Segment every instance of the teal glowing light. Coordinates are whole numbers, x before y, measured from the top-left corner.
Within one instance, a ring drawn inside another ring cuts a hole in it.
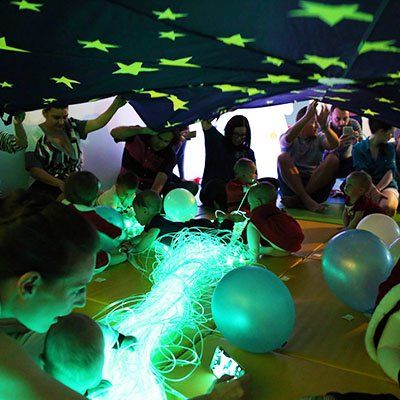
[[[149,293],[121,300],[113,304],[102,313],[102,321],[125,334],[137,337],[138,341],[134,349],[107,350],[104,377],[112,382],[113,387],[102,399],[117,399],[124,400],[140,398],[156,400],[165,400],[167,392],[172,393],[178,398],[185,398],[169,386],[170,381],[167,375],[178,366],[190,365],[194,368],[178,380],[185,380],[200,363],[202,350],[197,354],[195,342],[202,341],[203,335],[211,330],[206,324],[211,318],[210,304],[213,291],[216,285],[226,273],[233,269],[250,263],[251,257],[245,245],[238,240],[232,240],[232,232],[221,233],[214,230],[203,230],[190,228],[173,235],[170,247],[162,245],[155,246],[155,261],[153,265],[140,269],[148,276],[153,285]],[[180,360],[174,356],[184,351],[190,355]]]

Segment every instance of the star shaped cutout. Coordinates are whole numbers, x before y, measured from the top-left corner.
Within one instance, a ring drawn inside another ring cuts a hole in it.
[[[154,15],[156,15],[158,20],[166,19],[175,21],[176,19],[185,17],[189,14],[183,13],[175,13],[169,8],[168,8],[164,11],[152,11]]]
[[[377,116],[375,115],[380,115],[380,113],[374,111],[368,108],[366,109],[361,109],[361,110],[365,115],[369,115],[373,117]]]
[[[250,39],[244,38],[242,38],[241,34],[236,34],[229,37],[218,37],[217,39],[222,42],[228,45],[233,45],[241,47],[245,47],[245,44],[250,42],[254,42],[256,40],[254,39],[248,38]]]
[[[222,91],[223,92],[232,92],[236,91],[245,92],[245,88],[238,86],[227,84],[222,84],[220,85],[213,85],[213,87]]]
[[[19,6],[19,10],[28,10],[40,12],[42,10],[38,9],[43,6],[43,4],[35,3],[31,3],[25,0],[21,0],[23,1],[11,1],[11,4]]]
[[[118,65],[119,69],[113,72],[113,74],[128,74],[136,76],[140,73],[143,72],[150,72],[157,71],[160,69],[156,68],[152,68],[142,67],[143,63],[141,62],[135,62],[131,64],[127,65],[127,64],[117,62],[116,64]]]
[[[58,84],[64,84],[71,89],[74,89],[72,85],[73,84],[80,84],[80,82],[72,79],[70,79],[64,76],[63,76],[59,78],[55,77],[49,78],[54,81]]]
[[[172,95],[168,96],[168,98],[173,104],[173,110],[176,111],[180,109],[184,110],[188,110],[188,108],[184,106],[188,103],[187,101],[183,101],[176,96],[175,95]]]
[[[324,70],[331,66],[336,66],[344,69],[347,67],[346,63],[342,62],[339,57],[322,57],[315,55],[313,55],[305,54],[305,58],[302,60],[298,61],[298,63],[303,64],[314,64]]]
[[[269,63],[279,67],[280,66],[284,63],[284,60],[283,60],[279,58],[270,56],[266,56],[262,63]]]
[[[395,101],[382,97],[378,97],[380,98],[375,98],[375,100],[381,103],[384,103],[391,104],[395,103]]]
[[[349,101],[349,99],[345,99],[340,97],[334,96],[325,96],[325,99],[328,99],[334,101],[345,102]]]
[[[358,50],[359,54],[363,54],[364,53],[373,51],[378,52],[390,52],[399,53],[400,51],[400,47],[397,47],[393,44],[395,44],[395,40],[387,40],[383,41],[376,41],[370,42],[366,41],[362,42],[361,43]]]
[[[165,126],[165,128],[171,128],[177,126],[182,124],[179,122],[174,123],[170,123],[168,120]]]
[[[3,88],[12,88],[13,86],[13,84],[5,81],[4,81],[0,83],[0,86]]]
[[[255,81],[262,82],[269,82],[273,84],[284,83],[294,83],[301,82],[297,79],[292,78],[288,75],[278,75],[268,74],[267,77],[258,79]]]
[[[44,106],[45,105],[47,105],[55,102],[58,100],[55,98],[42,98]]]
[[[301,9],[293,10],[289,12],[289,17],[315,18],[319,19],[331,27],[339,23],[344,20],[352,20],[366,22],[372,22],[374,16],[372,14],[359,11],[359,4],[343,4],[339,5],[327,4],[302,0],[299,3]]]
[[[249,96],[253,96],[259,94],[266,94],[266,92],[267,91],[256,88],[248,87],[244,89],[245,90]]]
[[[103,43],[98,39],[94,41],[89,41],[77,40],[78,43],[84,46],[83,47],[83,48],[92,49],[96,49],[105,52],[109,52],[108,48],[117,48],[121,47],[117,45]]]
[[[396,107],[391,107],[391,109],[395,111],[400,112],[400,108]]]
[[[392,73],[387,74],[387,76],[393,79],[400,79],[400,69],[399,71]]]
[[[160,31],[159,34],[159,38],[162,39],[169,39],[173,41],[175,41],[175,39],[181,37],[185,37],[186,35],[182,33],[176,32],[172,30],[173,31]]]
[[[176,67],[181,67],[198,68],[202,68],[198,65],[189,63],[192,57],[187,57],[178,59],[175,60],[171,59],[167,59],[161,58],[159,63],[160,65],[164,65]]]
[[[29,53],[29,51],[13,47],[7,45],[5,37],[0,37],[0,50],[4,50],[11,51],[20,52]]]

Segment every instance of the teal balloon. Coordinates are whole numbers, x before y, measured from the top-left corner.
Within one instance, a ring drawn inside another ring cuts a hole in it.
[[[165,196],[164,201],[164,210],[168,219],[172,221],[179,222],[185,222],[190,220],[194,218],[197,214],[198,209],[196,200],[192,193],[187,190],[182,188],[178,188],[171,191]]]
[[[216,326],[227,340],[236,346],[244,350],[255,353],[266,353],[282,347],[289,339],[293,331],[295,323],[295,307],[293,299],[285,284],[274,274],[266,269],[253,266],[247,266],[234,269],[224,276],[215,289],[212,299],[212,313]]]
[[[322,267],[323,275],[328,285],[334,294],[344,303],[353,309],[362,312],[371,312],[374,308],[375,303],[378,293],[379,286],[390,274],[392,267],[392,258],[390,253],[384,242],[371,232],[357,229],[358,230],[349,230],[341,233],[332,238],[325,247],[322,259]]]
[[[123,230],[125,226],[124,221],[122,215],[112,208],[107,206],[99,206],[95,207],[95,212],[104,219],[106,220],[113,225],[117,226],[118,227]]]

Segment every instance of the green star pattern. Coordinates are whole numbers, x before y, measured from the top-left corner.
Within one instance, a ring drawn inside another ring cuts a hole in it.
[[[64,76],[63,76],[59,78],[55,77],[49,78],[54,81],[58,84],[64,84],[71,89],[75,89],[73,88],[73,84],[80,84],[80,82],[72,79],[70,79]]]
[[[346,69],[347,65],[347,64],[341,61],[340,61],[339,57],[322,57],[315,55],[313,55],[305,54],[305,58],[302,60],[298,61],[298,63],[303,64],[314,64],[321,68],[325,70],[331,66],[336,66],[341,68]]]
[[[19,10],[27,10],[39,12],[42,10],[38,9],[43,6],[43,4],[35,3],[31,3],[25,0],[20,0],[22,1],[11,1],[11,4],[19,6]]]
[[[373,15],[359,11],[359,4],[347,4],[337,5],[306,1],[300,1],[299,4],[301,9],[289,11],[289,17],[315,18],[319,19],[331,27],[332,27],[344,20],[349,20],[365,22],[373,22]]]
[[[241,34],[236,34],[229,37],[218,37],[217,39],[222,42],[228,45],[233,45],[241,47],[245,47],[245,44],[250,42],[254,42],[256,40],[254,39],[247,39],[242,37]]]
[[[128,74],[136,76],[140,73],[145,72],[152,72],[160,70],[157,68],[152,68],[142,67],[143,63],[138,61],[131,64],[117,63],[116,64],[118,65],[119,69],[113,72],[113,74]]]
[[[85,47],[82,48],[87,49],[96,49],[105,52],[109,52],[108,48],[109,49],[117,48],[121,47],[116,45],[103,43],[98,39],[94,41],[88,41],[78,40],[77,42]]]
[[[162,39],[169,39],[173,41],[175,41],[175,39],[180,37],[184,37],[186,36],[185,34],[173,31],[160,31],[159,34],[159,38]]]

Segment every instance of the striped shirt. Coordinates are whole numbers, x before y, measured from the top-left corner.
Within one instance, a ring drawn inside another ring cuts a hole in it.
[[[34,132],[28,136],[28,146],[25,155],[25,166],[28,171],[32,168],[41,168],[54,177],[64,180],[70,174],[81,169],[82,158],[82,154],[80,146],[80,139],[86,139],[85,126],[87,121],[83,121],[72,118],[68,118],[66,125],[69,129],[65,131],[72,146],[72,154],[68,155],[64,150],[47,136],[39,125]]]
[[[24,149],[26,147],[22,147],[18,145],[16,137],[14,135],[6,133],[7,132],[0,131],[0,150],[3,151],[10,153],[15,153]]]

